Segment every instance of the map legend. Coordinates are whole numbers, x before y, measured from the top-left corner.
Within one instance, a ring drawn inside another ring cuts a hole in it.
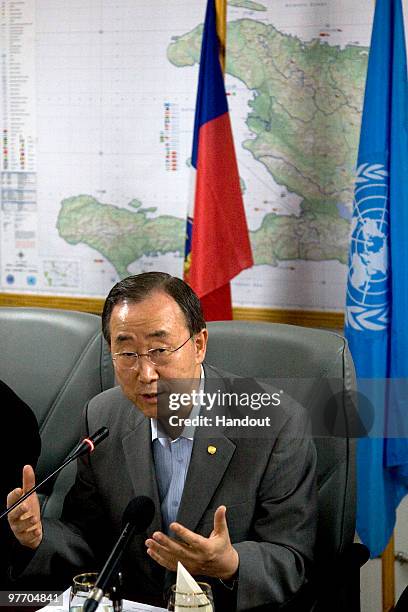
[[[7,129],[3,129],[2,155],[3,165],[3,169],[6,170],[8,169],[8,133]]]
[[[161,132],[160,139],[164,144],[165,152],[165,165],[166,171],[173,172],[178,170],[179,147],[180,137],[180,116],[178,104],[168,102],[164,102],[164,130]]]
[[[1,249],[0,253],[1,275],[7,285],[17,290],[28,289],[36,284],[37,272],[37,249],[38,245],[37,230],[36,173],[20,172],[1,172],[1,179],[0,200],[1,204],[0,215],[0,239]]]
[[[34,147],[36,135],[35,120],[35,4],[28,0],[16,2],[0,0],[0,55],[1,59],[0,92],[1,105],[0,110],[0,122],[2,133],[2,170],[23,171],[35,171],[35,154]]]

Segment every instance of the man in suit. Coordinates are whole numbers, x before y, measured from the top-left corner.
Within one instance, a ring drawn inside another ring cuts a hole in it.
[[[163,273],[153,272],[130,277],[115,285],[106,299],[102,318],[103,332],[111,350],[118,386],[101,394],[89,402],[84,414],[84,433],[89,433],[106,424],[110,431],[109,437],[93,455],[79,459],[77,479],[66,499],[61,520],[40,520],[38,501],[34,494],[10,515],[10,524],[25,553],[24,577],[57,577],[63,586],[68,586],[74,572],[101,568],[120,532],[123,512],[130,499],[138,495],[147,495],[153,499],[157,510],[148,532],[134,537],[122,560],[124,591],[128,597],[158,604],[157,595],[173,582],[177,561],[181,561],[192,575],[206,578],[213,586],[216,608],[247,610],[293,604],[305,583],[312,562],[317,518],[317,497],[315,483],[315,449],[307,430],[307,421],[301,410],[290,404],[273,408],[273,432],[261,439],[245,435],[233,424],[205,433],[199,428],[173,431],[167,418],[160,418],[160,404],[176,379],[191,391],[211,389],[228,393],[234,386],[233,377],[204,364],[208,334],[198,298],[183,281]],[[203,415],[204,406],[185,405],[183,416]],[[23,476],[23,491],[34,484],[34,473],[27,467]],[[8,503],[13,503],[21,494],[21,488],[10,493]],[[222,405],[218,414],[225,414]]]

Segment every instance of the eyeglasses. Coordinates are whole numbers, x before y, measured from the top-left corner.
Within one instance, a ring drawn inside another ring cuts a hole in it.
[[[145,357],[153,364],[159,366],[163,366],[168,364],[173,354],[180,349],[195,335],[193,333],[189,338],[178,347],[174,349],[162,347],[149,349],[146,353],[140,354],[133,352],[126,351],[113,353],[112,358],[116,365],[124,370],[127,369],[132,370],[137,368],[140,358]]]

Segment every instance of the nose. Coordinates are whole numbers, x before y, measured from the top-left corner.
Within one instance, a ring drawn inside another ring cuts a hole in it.
[[[137,368],[136,372],[139,379],[142,383],[150,383],[158,380],[159,376],[155,364],[152,363],[146,355],[140,355],[137,361]]]

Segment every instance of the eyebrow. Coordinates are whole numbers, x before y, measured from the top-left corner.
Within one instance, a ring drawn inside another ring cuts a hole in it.
[[[115,341],[119,342],[125,342],[131,339],[131,338],[132,337],[127,334],[122,333],[115,337]]]
[[[169,334],[166,330],[160,329],[162,330],[156,330],[150,333],[145,336],[149,339],[152,338],[156,338],[163,339],[167,338]],[[115,341],[119,342],[119,343],[128,341],[129,340],[133,340],[133,336],[130,335],[122,332],[118,334],[118,335],[115,339]]]
[[[169,334],[170,333],[165,330],[161,329],[162,330],[156,330],[152,332],[147,335],[147,338],[164,338],[168,337]]]

